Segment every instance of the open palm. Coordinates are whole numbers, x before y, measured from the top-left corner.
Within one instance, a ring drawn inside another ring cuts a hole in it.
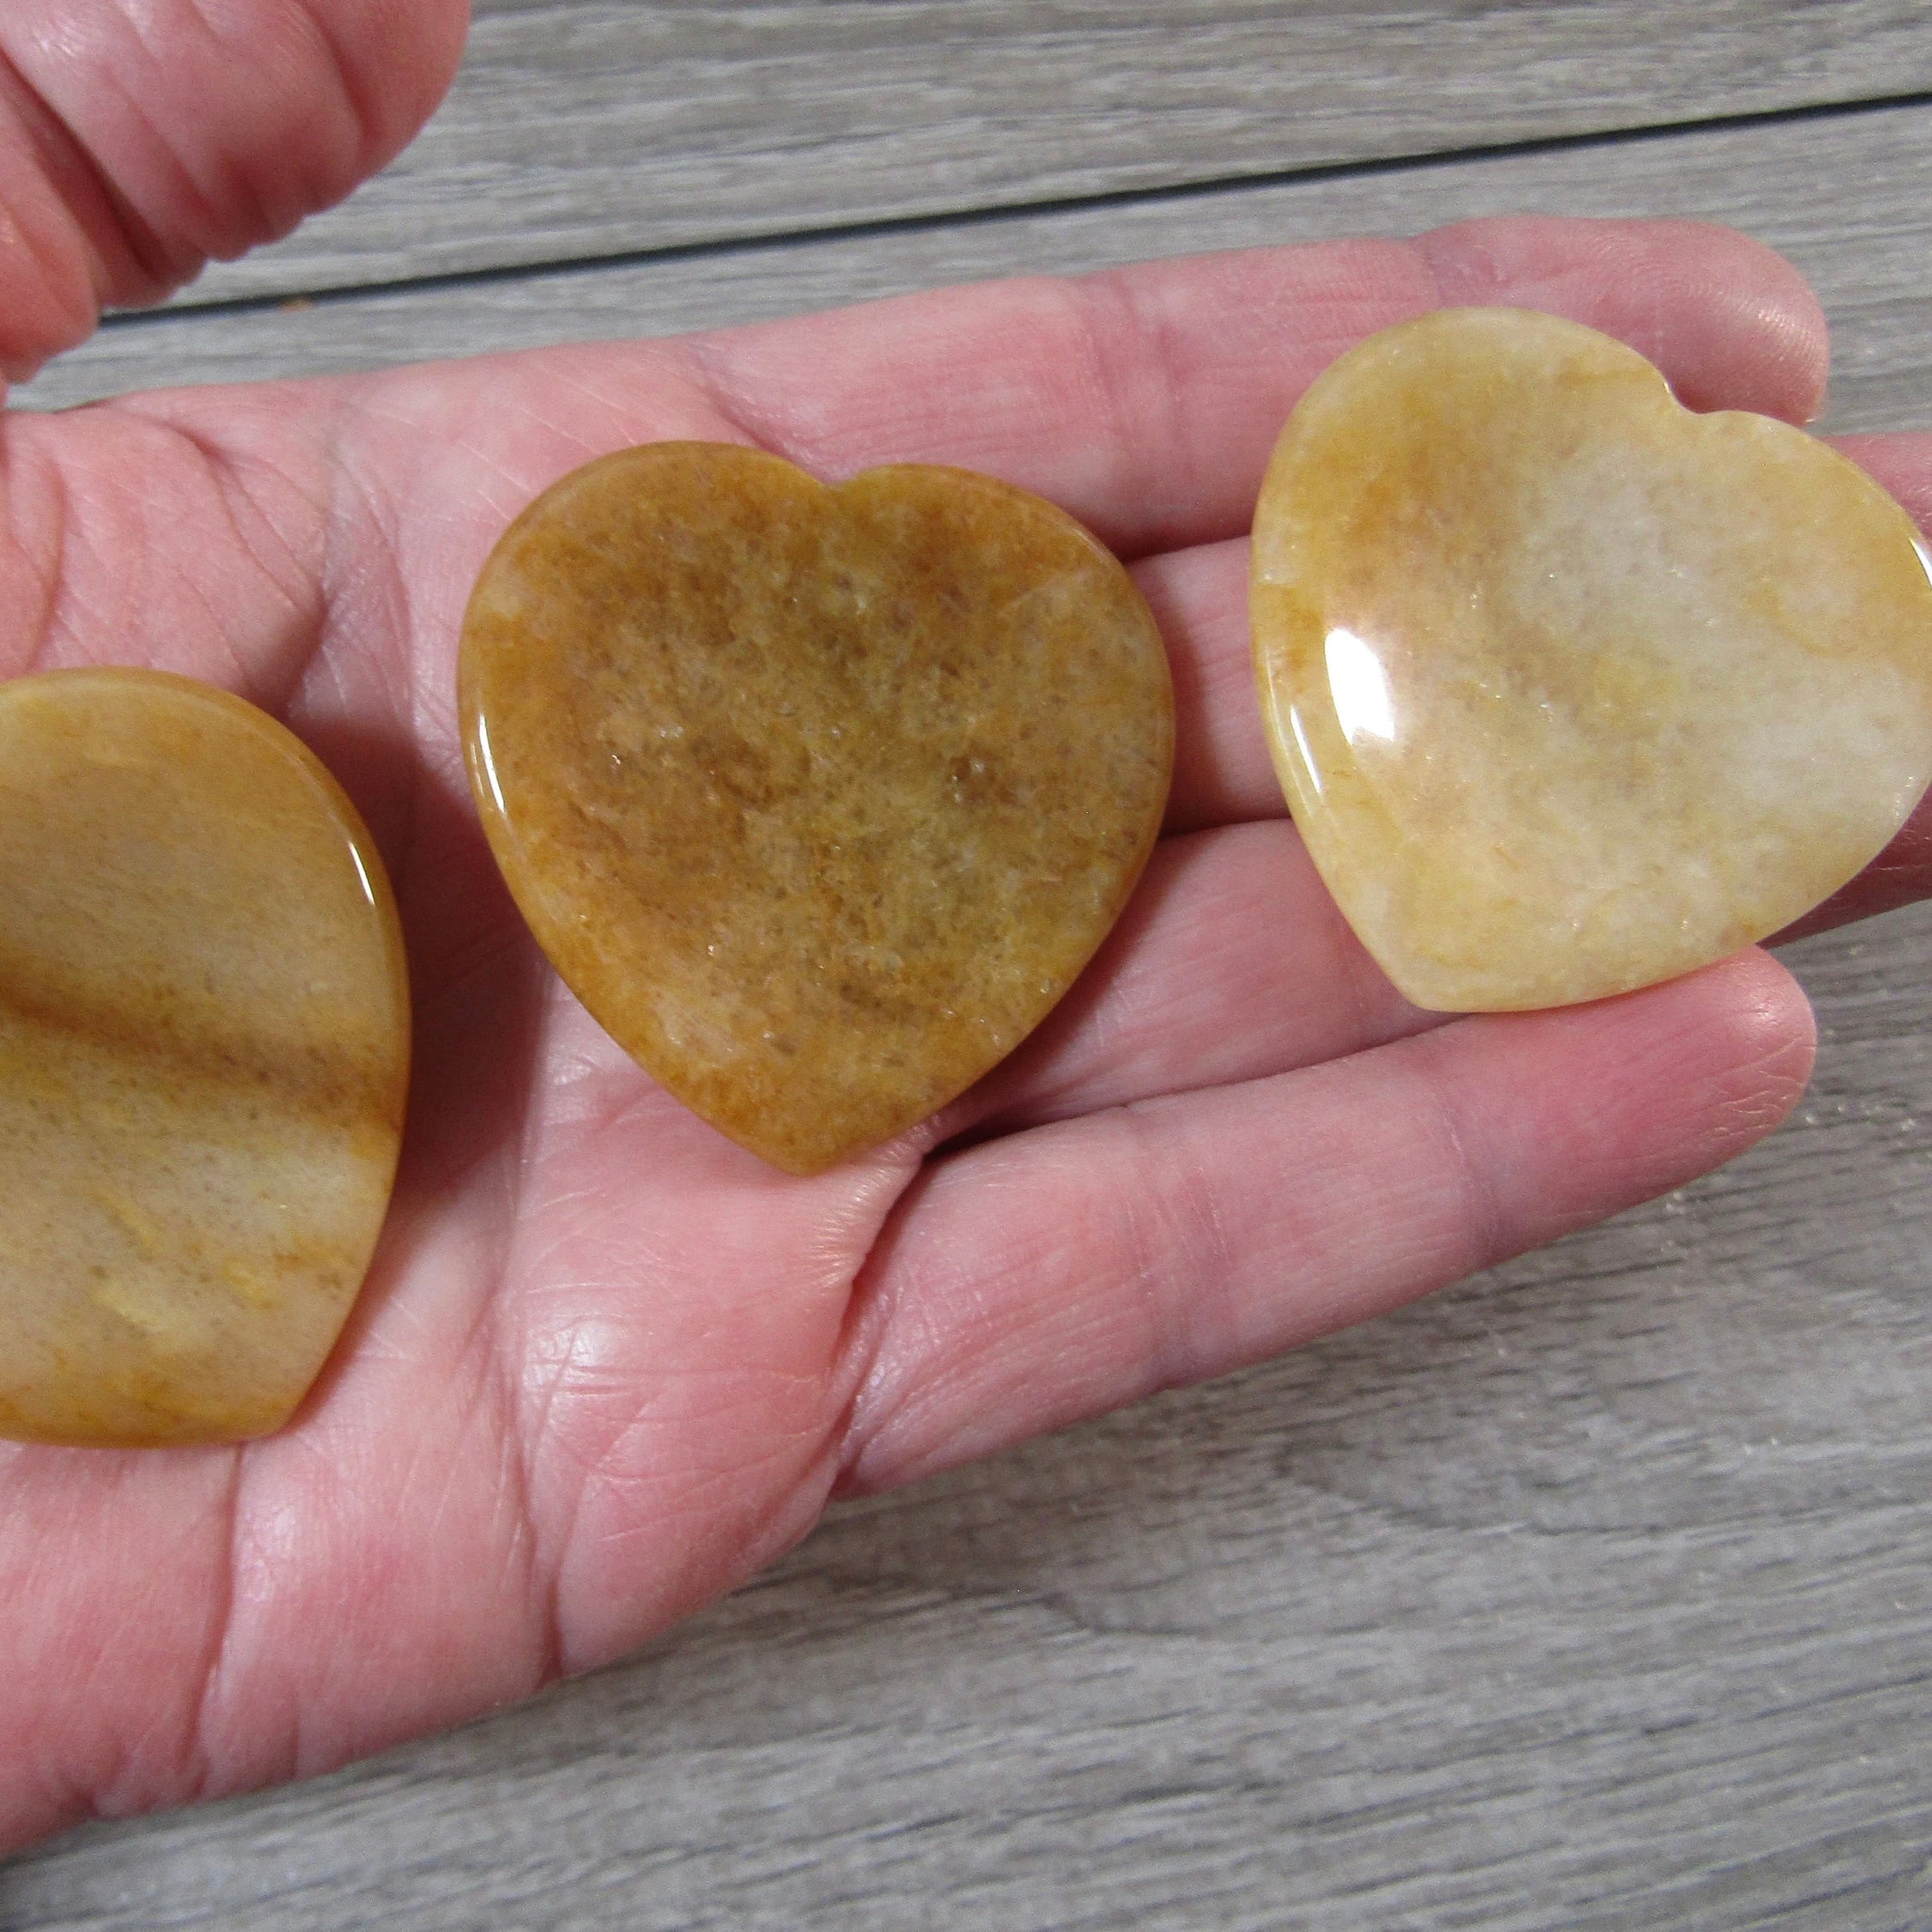
[[[222,683],[285,718],[331,765],[366,815],[393,873],[412,957],[417,1029],[413,1111],[393,1210],[360,1308],[320,1387],[285,1434],[242,1449],[121,1454],[0,1447],[0,1850],[67,1822],[313,1772],[614,1656],[732,1584],[805,1533],[833,1493],[891,1485],[1168,1385],[1221,1372],[1400,1302],[1707,1170],[1776,1125],[1802,1087],[1812,1044],[1802,995],[1760,952],[1651,992],[1565,1012],[1442,1021],[1405,1006],[1340,923],[1284,814],[1250,696],[1242,534],[1273,433],[1310,376],[1362,335],[1443,301],[1546,307],[1621,335],[1660,361],[1687,402],[1806,417],[1822,388],[1823,325],[1793,271],[1749,242],[1701,228],[1520,221],[1450,230],[1413,245],[1358,243],[1170,264],[1078,283],[1002,284],[686,342],[582,347],[339,380],[145,396],[59,416],[9,416],[0,510],[0,675],[82,662],[155,665]],[[942,1117],[876,1154],[810,1180],[769,1170],[672,1103],[611,1044],[548,971],[495,873],[465,786],[454,715],[454,647],[467,586],[510,516],[566,469],[621,445],[671,436],[756,442],[829,477],[900,459],[983,469],[1060,502],[1129,559],[1166,632],[1176,672],[1181,748],[1168,831],[1121,928],[1042,1033]],[[0,347],[16,374],[87,325],[95,298],[138,296],[334,197],[395,149],[436,98],[461,33],[456,8],[297,0],[11,0],[0,29]],[[1932,496],[1932,439],[1894,437],[1857,451],[1908,502]],[[1912,833],[1835,911],[1868,910],[1919,890],[1923,840]],[[246,56],[306,108],[294,135],[246,88],[210,79]]]

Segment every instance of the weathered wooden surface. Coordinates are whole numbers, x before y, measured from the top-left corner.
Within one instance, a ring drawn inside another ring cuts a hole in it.
[[[302,1789],[71,1837],[0,1868],[0,1928],[428,1932],[500,1929],[1051,1929],[1765,1928],[1901,1932],[1932,1923],[1932,910],[1794,949],[1826,1029],[1820,1078],[1798,1119],[1743,1163],[1669,1200],[1273,1366],[1155,1403],[835,1518],[776,1571],[634,1661],[473,1728]],[[1364,228],[1392,233],[1505,206],[1692,212],[1731,219],[1790,250],[1820,283],[1838,335],[1835,423],[1932,425],[1932,109],[1905,108],[820,241],[270,312],[125,324],[35,386],[36,398],[737,319],[940,280]],[[1789,34],[1893,36],[1883,64],[1802,70],[1804,98],[1892,90],[1932,65],[1932,19],[1915,6],[1466,8],[1445,1],[1403,14],[1461,33],[1523,32],[1533,14],[1583,74],[1612,15],[1655,80],[1642,120],[1675,120],[1796,67]],[[1517,76],[1485,68],[1487,106],[1470,106],[1467,79],[1419,66],[1357,111],[1364,151],[1433,151],[1513,126]],[[722,67],[756,60],[753,9],[653,9]],[[483,16],[595,42],[622,9],[555,4]],[[1146,43],[1094,36],[1091,86],[1135,99]],[[982,39],[1033,33],[1060,9],[955,7]],[[1255,23],[1268,9],[1093,8],[1080,17]],[[1383,9],[1337,3],[1289,16],[1337,47]],[[1254,107],[1225,147],[1186,156],[1202,179],[1241,173]],[[564,170],[574,156],[562,114],[518,137]],[[469,186],[424,164],[417,206],[457,210]],[[832,22],[929,21],[927,9],[816,9]],[[998,198],[992,173],[968,179],[976,204]],[[914,39],[937,79],[952,54]]]
[[[1932,49],[1917,0],[478,0],[470,57],[449,104],[414,150],[343,211],[319,218],[292,241],[210,274],[188,300],[360,284],[442,271],[566,260],[906,216],[930,216],[1531,139],[1795,108],[1932,88]]]

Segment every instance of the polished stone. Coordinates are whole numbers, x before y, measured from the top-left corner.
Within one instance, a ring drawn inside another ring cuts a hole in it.
[[[1255,514],[1251,610],[1258,680],[1272,748],[1291,810],[1315,863],[1363,944],[1412,1002],[1437,1010],[1531,1008],[1589,999],[1674,976],[1773,933],[1833,892],[1880,853],[1932,777],[1932,581],[1910,519],[1864,474],[1803,431],[1747,413],[1695,415],[1677,405],[1658,371],[1625,346],[1574,324],[1525,312],[1466,310],[1433,314],[1373,337],[1325,372],[1294,412],[1275,450]]]
[[[160,672],[104,669],[32,676],[0,687],[0,1159],[7,1203],[0,1225],[0,1436],[46,1443],[138,1446],[233,1441],[274,1431],[290,1416],[324,1366],[358,1291],[385,1214],[402,1130],[409,1049],[409,997],[398,926],[380,863],[353,809],[315,758],[284,728],[237,697]]]
[[[600,1024],[661,1084],[729,1136],[785,1170],[813,1172],[882,1141],[939,1109],[1011,1051],[1064,993],[1121,911],[1157,836],[1171,769],[1172,692],[1160,633],[1121,564],[1064,513],[1011,486],[964,471],[900,465],[829,488],[776,458],[731,446],[666,443],[617,453],[566,477],[512,526],[481,575],[465,624],[460,700],[472,782],[488,835],[519,905],[561,975]]]

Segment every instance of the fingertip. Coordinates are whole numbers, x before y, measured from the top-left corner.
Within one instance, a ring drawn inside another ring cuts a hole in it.
[[[1754,949],[1674,981],[1594,1003],[1533,1012],[1479,1015],[1400,1048],[1425,1066],[1464,1145],[1479,1150],[1495,1212],[1481,1262],[1497,1261],[1674,1189],[1731,1160],[1775,1129],[1796,1105],[1811,1073],[1816,1031],[1807,999],[1789,973]]]
[[[1822,304],[1800,270],[1766,245],[1735,230],[1697,222],[1659,223],[1658,246],[1680,248],[1696,265],[1689,297],[1665,317],[1652,357],[1674,375],[1678,398],[1692,410],[1746,409],[1801,425],[1813,422],[1824,411],[1830,367],[1829,331]]]
[[[377,0],[324,26],[323,31],[338,42],[338,59],[355,96],[366,141],[356,171],[365,176],[386,165],[407,145],[440,106],[460,65],[471,25],[471,0],[440,0],[429,6],[418,0]],[[409,59],[399,62],[393,56],[398,46],[408,48]],[[344,50],[339,44],[352,36],[353,47]]]
[[[1789,971],[1759,948],[1675,980],[1578,1012],[1597,1012],[1611,1024],[1599,1044],[1619,1066],[1614,1074],[1630,1112],[1623,1132],[1628,1166],[1615,1180],[1619,1193],[1629,1200],[1642,1200],[1683,1184],[1737,1157],[1777,1128],[1795,1107],[1809,1080],[1816,1050],[1816,1025],[1808,999]]]
[[[1629,343],[1662,369],[1681,401],[1694,410],[1740,408],[1801,424],[1815,418],[1823,407],[1829,364],[1828,333],[1822,307],[1801,274],[1774,250],[1735,229],[1689,220],[1588,220],[1564,217],[1492,217],[1456,224],[1420,237],[1416,245],[1433,274],[1444,306],[1501,305],[1543,308],[1587,324]]]
[[[1702,1078],[1692,1098],[1707,1115],[1710,1164],[1728,1159],[1780,1126],[1801,1098],[1814,1066],[1818,1038],[1816,1021],[1808,998],[1790,972],[1761,949],[1753,948],[1678,982],[1674,990],[1681,1006],[1676,1036],[1679,1051],[1701,1065]]]

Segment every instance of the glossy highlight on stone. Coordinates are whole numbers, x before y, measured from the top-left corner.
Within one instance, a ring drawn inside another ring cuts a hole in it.
[[[1932,777],[1932,578],[1910,519],[1862,472],[1800,429],[1747,413],[1694,415],[1678,405],[1658,371],[1626,346],[1566,320],[1513,310],[1438,312],[1378,335],[1340,360],[1311,386],[1279,440],[1255,516],[1251,613],[1261,702],[1279,774],[1308,848],[1358,936],[1408,999],[1436,1011],[1527,1009],[1590,999],[1674,976],[1776,933],[1849,881],[1884,848]]]
[[[732,446],[668,442],[618,453],[565,477],[510,527],[480,576],[464,625],[460,705],[472,784],[492,849],[536,938],[590,1013],[663,1085],[733,1139],[788,1171],[812,1173],[886,1139],[950,1100],[1012,1050],[1066,992],[1121,910],[1157,836],[1172,767],[1172,689],[1159,630],[1121,564],[1071,518],[1028,493],[961,470],[895,465],[830,488],[777,458]]]
[[[270,1432],[287,1421],[325,1364],[359,1290],[386,1212],[402,1130],[409,1059],[409,996],[400,931],[380,860],[353,808],[315,757],[283,726],[238,697],[164,672],[98,670],[46,673],[0,685],[0,1163],[7,1200],[0,1227],[0,1437],[74,1445],[152,1446],[234,1441]]]

